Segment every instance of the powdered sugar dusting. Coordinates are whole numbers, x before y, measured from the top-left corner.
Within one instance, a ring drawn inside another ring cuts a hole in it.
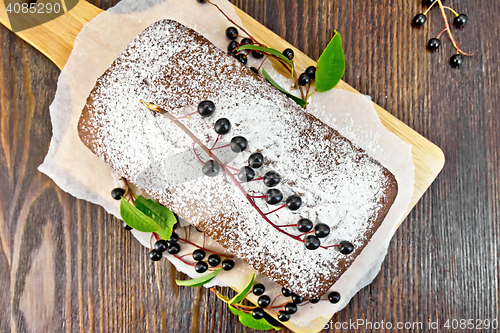
[[[88,101],[88,113],[81,119],[80,130],[88,134],[93,150],[116,170],[190,222],[198,226],[240,258],[279,283],[308,298],[316,297],[327,291],[355,257],[342,255],[335,248],[308,250],[299,242],[277,231],[263,219],[234,184],[223,174],[213,178],[202,176],[201,166],[192,149],[192,140],[171,121],[148,110],[140,103],[140,99],[157,103],[177,117],[193,112],[201,100],[210,98],[216,105],[216,114],[209,118],[201,118],[198,114],[181,122],[210,148],[217,137],[212,124],[222,116],[231,120],[232,130],[219,141],[217,147],[226,144],[233,136],[241,135],[248,139],[249,147],[245,152],[235,155],[229,149],[213,151],[235,169],[244,166],[250,153],[260,151],[265,157],[266,164],[257,173],[256,178],[273,169],[284,177],[278,187],[286,197],[298,193],[303,199],[303,207],[293,212],[285,208],[269,215],[269,219],[279,225],[295,224],[301,218],[328,224],[332,230],[330,237],[321,240],[324,246],[348,240],[358,249],[367,244],[365,234],[374,227],[373,221],[384,206],[385,192],[390,180],[384,168],[333,130],[303,111],[296,105],[246,68],[195,33],[176,22],[164,20],[152,25],[136,38],[98,82]],[[250,194],[263,195],[267,189],[261,181],[242,184]],[[278,207],[267,205],[263,199],[254,200],[265,213]],[[287,232],[298,235],[296,228],[286,228]],[[210,158],[198,149],[201,160]]]

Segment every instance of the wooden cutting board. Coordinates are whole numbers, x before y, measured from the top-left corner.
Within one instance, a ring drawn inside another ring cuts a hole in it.
[[[55,63],[60,69],[64,67],[72,51],[75,39],[85,24],[103,11],[85,1],[80,1],[72,10],[49,22],[17,33],[17,35],[33,46]],[[445,160],[444,155],[441,149],[423,137],[379,106],[374,104],[376,110],[385,127],[406,142],[412,145],[412,156],[415,167],[415,183],[412,200],[405,217],[412,209],[443,168]],[[294,60],[299,67],[305,68],[317,63],[289,44],[284,40],[239,9],[235,7],[235,11],[242,21],[247,30],[257,39],[279,50],[289,47],[293,49],[295,53]],[[7,14],[4,10],[4,0],[0,0],[0,23],[11,29]],[[355,93],[360,93],[342,80],[337,87]]]

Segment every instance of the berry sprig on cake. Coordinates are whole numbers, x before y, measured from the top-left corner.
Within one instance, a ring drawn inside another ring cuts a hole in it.
[[[291,297],[292,302],[277,303],[263,298],[257,308],[274,311],[283,322],[296,310],[293,304],[312,303],[324,299],[334,303],[340,300],[340,292],[329,290],[361,252],[384,219],[397,194],[397,181],[388,170],[343,136],[304,110],[297,101],[268,83],[269,77],[263,78],[196,32],[174,21],[162,20],[153,24],[136,37],[97,82],[88,98],[78,125],[79,136],[87,147],[107,163],[126,181],[135,185],[155,201],[115,189],[114,195],[121,199],[123,220],[132,228],[152,233],[150,259],[160,259],[165,252],[193,267],[201,276],[184,285],[202,285],[217,275],[231,258],[220,253],[207,256],[209,249],[190,240],[188,226],[182,234],[172,231],[178,216],[193,225],[222,246],[233,256],[242,260],[284,288],[280,297]],[[245,308],[231,303],[238,316],[250,313],[258,321],[262,310]],[[189,244],[194,250],[183,254],[180,243]],[[316,75],[316,91],[321,81]]]

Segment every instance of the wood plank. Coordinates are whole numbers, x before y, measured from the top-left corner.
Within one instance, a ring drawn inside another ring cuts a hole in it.
[[[476,320],[497,318],[500,311],[500,209],[500,118],[496,107],[500,101],[500,75],[496,53],[500,46],[497,31],[500,2],[450,1],[449,5],[469,15],[470,21],[465,29],[453,31],[463,47],[476,53],[457,71],[446,64],[453,51],[446,37],[440,51],[431,54],[425,51],[426,41],[443,30],[439,14],[433,11],[423,29],[411,29],[410,19],[423,9],[419,0],[404,2],[371,1],[367,2],[316,0],[232,0],[235,4],[312,58],[317,59],[336,29],[342,33],[348,65],[344,79],[358,90],[371,95],[378,104],[443,148],[448,160],[443,172],[424,195],[393,238],[380,274],[370,286],[361,290],[344,310],[335,315],[331,325],[359,319],[376,322],[404,323],[438,321],[441,329],[446,320],[470,318]],[[153,265],[146,259],[147,251],[127,233],[121,230],[119,222],[97,206],[73,198],[35,170],[46,154],[51,136],[48,108],[54,96],[59,70],[45,57],[0,25],[0,186],[0,309],[0,332],[35,332],[33,324],[19,308],[21,298],[27,300],[34,287],[25,282],[44,284],[28,279],[34,258],[40,260],[41,246],[55,249],[53,277],[56,288],[54,316],[38,316],[46,327],[55,327],[54,332],[186,332],[194,330],[201,332],[248,332],[209,291],[203,291],[198,318],[192,308],[199,291],[184,288],[179,292],[171,279],[183,277],[165,263]],[[119,0],[91,0],[104,10]],[[55,230],[56,238],[48,238],[44,228]],[[355,332],[374,332],[362,325]],[[338,332],[346,330],[332,329],[324,332]],[[420,330],[403,329],[396,331],[407,332]],[[478,330],[465,329],[460,332],[473,332]],[[35,304],[46,304],[32,298]]]

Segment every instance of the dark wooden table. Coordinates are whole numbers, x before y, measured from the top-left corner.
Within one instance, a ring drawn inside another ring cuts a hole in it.
[[[422,29],[410,28],[411,18],[423,9],[419,0],[398,1],[256,0],[232,0],[235,4],[316,60],[336,29],[342,33],[347,63],[344,80],[442,148],[448,160],[443,171],[396,233],[381,271],[373,283],[359,292],[345,309],[333,317],[334,322],[365,320],[373,323],[422,322],[425,331],[429,331],[429,321],[439,321],[440,332],[453,332],[443,324],[457,325],[462,320],[473,319],[474,326],[487,319],[499,319],[500,305],[500,165],[499,161],[500,121],[499,33],[500,1],[446,1],[460,12],[466,12],[471,20],[464,29],[454,32],[462,48],[474,53],[459,70],[451,68],[447,63],[454,51],[446,35],[439,51],[432,54],[425,49],[426,41],[444,29],[439,10],[434,10]],[[178,288],[172,281],[180,275],[165,261],[154,264],[146,258],[147,251],[127,232],[120,228],[119,221],[105,213],[102,208],[74,198],[61,190],[49,179],[37,171],[47,152],[51,136],[49,106],[54,96],[59,70],[47,58],[0,25],[0,132],[1,142],[0,165],[0,332],[241,332],[245,330],[222,302],[205,289]],[[105,9],[119,2],[115,0],[90,1]],[[366,326],[341,331],[372,332]]]

